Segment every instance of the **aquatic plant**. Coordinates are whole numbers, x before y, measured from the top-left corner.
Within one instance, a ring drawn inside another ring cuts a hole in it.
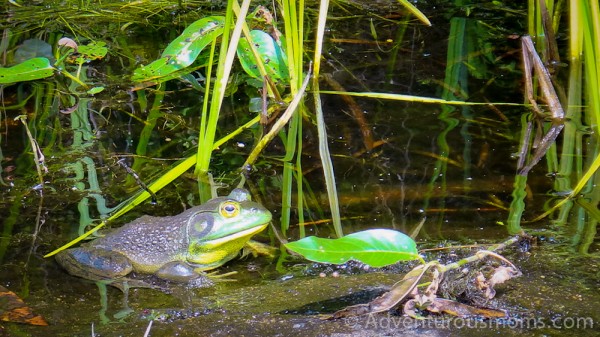
[[[541,126],[546,130],[545,125],[564,125],[560,148],[553,141],[540,143],[537,139],[526,138],[532,127],[531,123],[524,120],[522,145],[525,150],[533,146],[546,146],[548,150],[545,157],[549,174],[555,177],[554,184],[556,202],[540,215],[529,221],[536,221],[556,212],[555,223],[562,226],[572,222],[574,227],[584,229],[573,238],[573,245],[579,245],[582,252],[586,252],[600,217],[595,206],[598,202],[598,189],[593,182],[600,166],[600,159],[597,155],[598,138],[589,133],[600,116],[600,75],[598,64],[600,54],[600,8],[596,2],[570,2],[568,8],[560,6],[562,2],[544,1],[530,3],[528,15],[529,34],[536,43],[536,48],[551,75],[555,75],[562,65],[561,57],[558,53],[556,35],[565,28],[560,26],[562,14],[568,13],[569,50],[566,56],[569,67],[568,82],[563,86],[552,76],[552,84],[561,87],[566,93],[566,97],[545,97],[545,101],[551,104],[553,99],[564,107],[565,113],[561,119],[553,118],[549,121],[542,116]],[[526,184],[528,178],[527,171],[519,171],[515,177],[515,187],[508,222],[509,232],[516,233],[522,231],[522,216],[525,209]],[[523,161],[533,156],[523,149],[520,154]],[[590,155],[589,160],[583,160],[582,156],[586,153]],[[545,92],[540,86],[535,92]],[[589,143],[583,140],[589,138]]]
[[[436,190],[438,185],[445,189],[445,172],[453,151],[444,138],[456,126],[456,111],[466,122],[471,120],[470,106],[489,104],[485,102],[468,102],[467,77],[485,73],[485,60],[491,58],[489,50],[477,51],[479,57],[473,57],[476,36],[485,34],[489,26],[457,18],[451,21],[452,37],[447,59],[446,75],[441,98],[370,92],[320,91],[319,86],[321,56],[329,3],[321,2],[316,28],[314,55],[306,57],[306,3],[282,1],[279,8],[282,14],[275,21],[263,7],[250,12],[251,2],[228,1],[226,15],[212,15],[186,20],[190,22],[178,36],[170,40],[158,58],[131,70],[138,105],[151,107],[137,146],[137,155],[144,155],[159,116],[167,82],[184,81],[203,94],[202,104],[197,113],[201,115],[197,151],[179,163],[132,199],[137,201],[119,206],[126,210],[144,200],[194,165],[199,182],[199,195],[206,200],[213,192],[207,182],[210,178],[212,151],[248,128],[256,129],[256,148],[240,168],[240,172],[247,172],[275,134],[281,139],[285,153],[279,158],[271,158],[282,164],[282,229],[284,233],[289,229],[292,208],[298,208],[300,236],[305,236],[304,218],[307,192],[312,190],[303,176],[301,152],[307,120],[314,120],[319,134],[319,152],[326,183],[334,231],[338,237],[343,235],[333,167],[328,150],[326,129],[320,102],[321,95],[338,95],[441,104],[442,110],[441,119],[449,127],[437,137],[438,150],[435,173],[428,184],[430,192]],[[0,79],[4,84],[61,77],[86,89],[88,95],[98,94],[104,88],[82,80],[81,73],[87,63],[107,53],[105,42],[92,40],[78,45],[77,55],[68,47],[56,49],[55,58],[41,56],[24,60],[11,68],[1,68]],[[252,101],[258,103],[260,113],[217,140],[217,127],[223,100],[232,88],[241,85],[230,77],[236,66],[243,71],[245,84],[254,87]],[[595,83],[594,61],[596,24],[593,6],[573,5],[570,13],[587,19],[573,32],[571,56],[583,55],[590,66],[584,68],[591,84]],[[585,95],[592,112],[598,99],[594,84],[587,86],[590,90],[584,95],[575,93],[578,85],[572,84],[566,119],[577,120],[577,106]],[[526,181],[518,174],[514,201],[508,223],[510,232],[520,232],[519,220],[524,207],[522,190]],[[561,10],[548,3],[546,9],[531,9],[532,26],[548,31],[548,18],[544,24],[544,10],[559,16]],[[566,123],[562,158],[578,144],[577,126]],[[297,106],[280,116],[276,133],[261,138],[265,120],[278,118],[280,112],[296,98]],[[310,62],[312,61],[312,86],[314,108],[307,108],[302,99]],[[77,22],[76,13],[67,10],[63,15],[74,34],[86,35],[73,22]],[[469,176],[471,148],[466,145],[460,152],[465,176]],[[548,55],[552,55],[553,42],[537,38],[542,35],[533,29],[530,33],[538,43],[536,49],[548,44]],[[137,4],[130,4],[132,18],[118,28],[124,29],[136,24]],[[556,172],[556,149],[547,141],[549,162]],[[560,160],[561,176],[570,175],[571,160]],[[468,122],[461,126],[465,144],[471,144]],[[427,24],[426,18],[405,0],[404,5]],[[585,178],[590,176],[596,166],[592,164],[588,175],[578,174],[582,179],[575,192],[585,185]],[[143,166],[143,160],[135,158],[132,172]],[[372,150],[374,140],[365,138],[365,148]],[[565,190],[571,183],[560,180],[558,189]],[[79,9],[93,13],[92,4]],[[583,209],[593,209],[590,205],[581,201]],[[430,201],[426,196],[423,207],[427,209]],[[577,163],[579,172],[585,171],[582,163]],[[68,97],[76,100],[81,98],[78,93]],[[371,34],[377,38],[377,30],[372,26]],[[147,93],[154,94],[153,101],[148,101]],[[23,14],[22,9],[17,9],[15,18]],[[545,152],[533,155],[538,161]],[[581,75],[573,69],[573,78]],[[203,75],[199,76],[197,70],[203,70]],[[555,27],[560,20],[554,19]],[[363,124],[364,131],[370,128]]]

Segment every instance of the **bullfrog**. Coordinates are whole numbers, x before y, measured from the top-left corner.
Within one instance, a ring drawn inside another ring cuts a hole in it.
[[[143,216],[115,230],[104,236],[74,248],[60,252],[56,257],[57,262],[72,275],[96,281],[108,281],[114,285],[113,281],[126,280],[129,273],[150,274],[169,281],[190,283],[199,278],[202,271],[213,269],[218,267],[235,257],[252,236],[265,229],[272,217],[270,212],[260,204],[251,201],[249,192],[243,189],[235,189],[227,197],[216,197],[201,205],[193,207],[178,215],[165,217]]]

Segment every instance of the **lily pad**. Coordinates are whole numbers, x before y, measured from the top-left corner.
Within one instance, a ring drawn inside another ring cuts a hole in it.
[[[293,242],[285,244],[286,248],[299,254],[309,260],[323,263],[342,264],[350,260],[356,260],[373,267],[381,267],[393,264],[400,261],[407,261],[421,259],[416,248],[416,244],[412,238],[398,231],[387,229],[374,229],[351,234],[338,239],[334,239],[320,238],[312,236]]]

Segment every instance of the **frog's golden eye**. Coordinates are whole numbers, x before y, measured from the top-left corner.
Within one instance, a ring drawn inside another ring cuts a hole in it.
[[[231,218],[237,216],[240,212],[240,204],[236,202],[232,201],[225,201],[227,202],[223,202],[220,206],[220,213],[223,217],[227,218]]]

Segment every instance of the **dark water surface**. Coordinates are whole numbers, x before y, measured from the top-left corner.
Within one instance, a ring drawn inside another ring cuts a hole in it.
[[[148,289],[133,289],[127,302],[134,312],[120,322],[111,316],[122,308],[123,295],[118,289],[108,288],[108,324],[99,324],[100,296],[94,283],[69,276],[51,259],[42,256],[77,236],[79,228],[99,219],[140,188],[117,162],[122,159],[136,171],[144,182],[150,182],[177,160],[193,154],[202,94],[176,81],[168,82],[156,126],[152,130],[143,156],[136,157],[149,107],[143,107],[122,79],[138,62],[147,63],[182,29],[176,25],[167,29],[134,25],[118,36],[104,36],[112,51],[105,61],[91,64],[88,76],[108,89],[85,102],[91,119],[88,126],[74,127],[68,115],[50,114],[43,121],[30,102],[23,110],[7,110],[2,120],[2,178],[0,209],[0,284],[18,294],[51,324],[43,328],[1,322],[0,336],[92,336],[92,330],[99,336],[143,336],[151,316],[162,318],[152,325],[151,336],[381,336],[478,336],[482,335],[535,336],[595,336],[600,327],[597,241],[590,229],[556,225],[548,220],[523,224],[525,230],[538,236],[538,244],[529,249],[509,248],[505,254],[524,274],[506,283],[486,306],[508,311],[510,319],[504,321],[468,320],[441,318],[419,323],[395,311],[356,319],[324,321],[317,314],[330,313],[345,306],[369,301],[400,279],[407,266],[367,272],[355,264],[336,267],[287,262],[278,270],[274,259],[248,257],[219,268],[219,274],[237,270],[236,282],[218,282],[213,288],[189,290],[176,287],[171,295]],[[522,115],[528,112],[523,106],[455,106],[376,99],[354,98],[377,145],[365,151],[365,142],[348,101],[332,94],[322,96],[337,181],[345,234],[370,228],[393,228],[410,234],[424,216],[426,220],[416,239],[420,249],[495,243],[508,238],[506,223],[516,169]],[[334,89],[337,84],[349,91],[385,92],[428,97],[444,96],[450,23],[459,19],[474,36],[467,44],[477,44],[476,52],[454,61],[469,65],[456,75],[463,91],[446,93],[446,98],[477,102],[523,103],[520,44],[512,35],[526,32],[526,9],[508,9],[487,1],[477,1],[469,12],[440,0],[422,3],[421,7],[434,25],[428,28],[411,19],[406,25],[397,5],[334,5],[326,41],[323,89]],[[275,226],[279,227],[282,143],[276,140],[248,178],[248,185],[258,200],[273,212]],[[318,154],[316,128],[308,118],[305,123],[302,171],[315,197],[306,199],[306,221],[329,219],[326,196]],[[190,172],[158,193],[158,205],[144,203],[110,225],[116,227],[144,214],[173,215],[198,202],[195,177]],[[229,190],[237,181],[234,173],[253,146],[255,129],[241,134],[214,153],[212,174]],[[550,200],[553,181],[542,161],[529,175],[524,219],[538,216]],[[25,131],[13,118],[26,112],[46,158],[47,170],[43,192],[38,188]],[[219,135],[225,134],[253,117],[247,111],[248,99],[241,88],[226,100]],[[46,84],[5,87],[4,96],[10,106],[36,90],[59,90]],[[439,259],[446,264],[477,249],[455,249],[424,252],[426,260]],[[328,236],[332,231],[328,225],[306,226],[307,235]],[[268,232],[256,237],[264,243],[275,243]],[[298,239],[297,225],[288,232],[288,240]],[[123,57],[127,47],[139,60]],[[371,24],[377,30],[377,39],[371,34]],[[150,106],[155,93],[147,91]],[[34,37],[24,32],[23,39]]]

